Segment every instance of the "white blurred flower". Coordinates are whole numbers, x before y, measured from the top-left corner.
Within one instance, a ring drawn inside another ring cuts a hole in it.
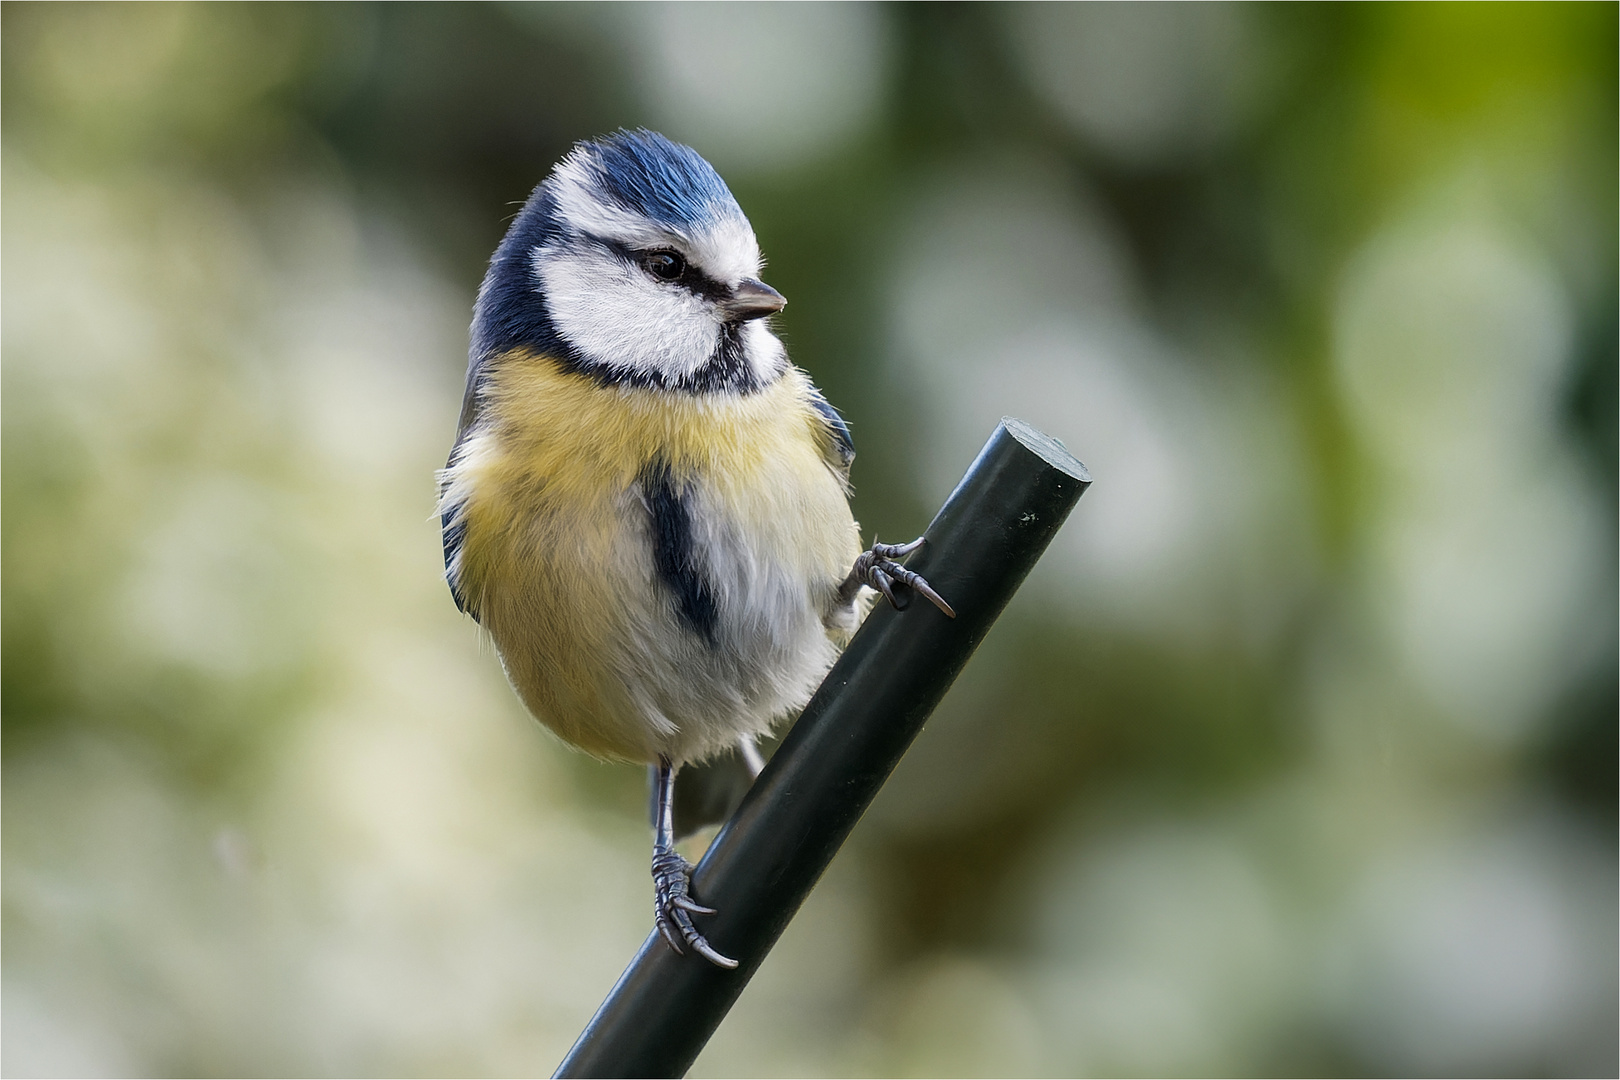
[[[306,608],[311,589],[291,555],[297,547],[297,524],[286,520],[284,497],[233,474],[201,473],[184,478],[156,509],[159,519],[141,539],[136,563],[125,585],[117,617],[133,651],[235,679],[287,665],[305,654],[313,620]]]
[[[859,135],[876,117],[887,81],[891,44],[885,13],[877,5],[861,3],[816,4],[696,2],[622,6],[610,14],[635,58],[629,76],[662,132],[699,149],[722,173],[783,170],[809,165]]]
[[[1174,634],[1227,635],[1245,608],[1287,603],[1301,526],[1288,520],[1298,480],[1291,434],[1276,400],[1250,373],[1225,367],[1202,370],[1174,351],[1138,314],[1128,263],[1106,221],[1052,170],[1027,161],[992,172],[972,168],[946,177],[937,190],[919,201],[895,244],[894,331],[905,378],[928,405],[924,478],[929,499],[943,499],[1002,415],[1018,416],[1065,442],[1089,467],[1095,482],[1037,570],[1032,592],[1089,617]]]
[[[1337,370],[1351,419],[1375,464],[1372,600],[1404,668],[1452,718],[1470,730],[1496,738],[1521,738],[1606,638],[1594,621],[1590,582],[1603,579],[1604,538],[1593,493],[1560,438],[1559,398],[1569,358],[1572,329],[1568,300],[1545,262],[1510,240],[1490,216],[1466,205],[1435,207],[1391,226],[1369,243],[1347,272],[1336,314]]]
[[[1278,1011],[1275,999],[1285,982],[1289,943],[1277,901],[1251,855],[1220,828],[1161,826],[1126,831],[1097,843],[1071,840],[1037,885],[1037,951],[1032,973],[1040,987],[1046,1031],[1060,1049],[1066,1069],[1098,1075],[1244,1071],[1244,1045],[1255,1027],[1272,1021]]]
[[[1597,1063],[1583,1060],[1584,1053],[1613,1053],[1615,924],[1614,857],[1556,818],[1529,815],[1472,832],[1426,837],[1391,851],[1369,866],[1347,909],[1327,967],[1328,1009],[1367,1058],[1392,1074],[1464,1075],[1546,1070],[1555,1075],[1580,1075]]]
[[[1177,161],[1207,149],[1234,130],[1256,99],[1265,59],[1246,9],[1233,4],[1127,4],[1085,3],[1008,5],[1012,41],[1036,89],[1072,127],[1106,155],[1127,165],[1151,167]]]

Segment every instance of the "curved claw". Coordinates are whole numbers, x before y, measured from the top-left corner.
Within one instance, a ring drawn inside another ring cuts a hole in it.
[[[701,955],[717,966],[728,969],[735,969],[740,965],[737,960],[727,957],[712,948],[701,935],[697,935],[691,942],[694,949]]]
[[[956,614],[951,606],[936,592],[922,576],[903,567],[895,566],[886,570],[898,580],[919,592],[948,617],[955,619]]]
[[[679,955],[684,955],[685,951],[676,935],[670,926],[668,920],[661,916],[656,921],[657,928],[673,950]]]
[[[919,592],[947,617],[956,618],[956,613],[949,603],[919,574],[899,564],[896,560],[912,553],[924,544],[926,538],[920,537],[906,544],[882,544],[875,540],[871,548],[859,556],[844,589],[850,589],[857,582],[868,585],[878,590],[896,610],[905,610],[907,597],[896,595],[893,585],[897,582]]]
[[[730,969],[738,967],[738,962],[716,951],[692,922],[691,914],[716,915],[715,909],[699,904],[689,896],[691,865],[671,848],[654,848],[653,873],[655,889],[655,920],[658,931],[677,954],[685,955],[687,946],[716,965]]]
[[[869,572],[870,581],[896,610],[903,609],[904,605],[898,601],[893,591],[891,581],[887,574],[881,569],[873,567]]]
[[[713,915],[718,913],[716,909],[704,906],[694,901],[687,895],[676,895],[671,898],[671,903],[688,912],[701,915]]]
[[[696,952],[718,966],[733,970],[740,965],[737,961],[718,952],[695,927],[690,918],[676,903],[672,902],[673,918],[687,944]],[[684,955],[684,950],[677,947],[677,952]]]
[[[925,541],[925,537],[919,537],[909,543],[896,545],[882,544],[874,540],[872,549],[873,553],[881,558],[892,560],[906,557],[921,547]]]

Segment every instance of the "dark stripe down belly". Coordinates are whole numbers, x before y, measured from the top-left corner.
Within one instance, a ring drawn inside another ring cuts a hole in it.
[[[712,646],[716,643],[717,610],[714,592],[698,564],[692,536],[689,487],[676,485],[665,462],[655,461],[647,466],[641,479],[650,515],[654,565],[659,579],[673,593],[681,619]]]

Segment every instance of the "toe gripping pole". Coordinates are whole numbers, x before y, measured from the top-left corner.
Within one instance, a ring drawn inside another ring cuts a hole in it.
[[[1005,417],[924,534],[927,542],[907,562],[950,602],[958,616],[953,620],[906,588],[896,593],[911,600],[902,611],[881,603],[874,609],[693,873],[692,894],[719,913],[697,920],[713,946],[741,964],[726,971],[696,955],[677,955],[654,929],[559,1067],[557,1077],[678,1077],[684,1075],[760,965],[943,695],[1090,483],[1089,472],[1060,443],[1020,421]]]

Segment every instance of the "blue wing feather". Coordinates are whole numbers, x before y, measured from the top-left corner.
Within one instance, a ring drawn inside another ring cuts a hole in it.
[[[446,580],[457,608],[478,622],[479,614],[470,604],[461,588],[456,571],[458,556],[465,540],[466,524],[458,506],[449,506],[440,513]],[[477,422],[480,390],[485,375],[483,358],[474,352],[469,364],[462,409],[454,441],[446,463],[447,470],[454,463],[463,443]]]
[[[828,461],[847,474],[855,457],[855,448],[846,421],[828,401],[819,389],[813,388],[811,403],[824,422],[832,439],[832,449],[837,457]]]

